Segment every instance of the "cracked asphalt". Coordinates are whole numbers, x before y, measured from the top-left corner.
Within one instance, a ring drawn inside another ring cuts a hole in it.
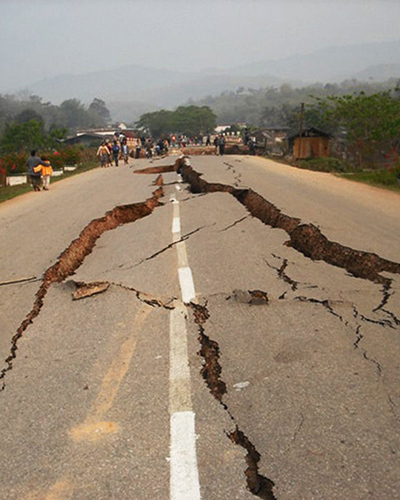
[[[157,173],[132,175],[135,170],[174,164],[175,157],[151,161],[141,160],[124,167],[95,170],[53,185],[48,193],[32,193],[0,205],[0,355],[4,361],[1,381],[0,428],[0,499],[155,499],[190,500],[199,498],[170,487],[174,445],[171,435],[171,373],[171,311],[182,311],[186,325],[191,409],[195,417],[195,442],[200,496],[204,500],[265,498],[269,500],[396,499],[400,490],[399,428],[400,412],[400,273],[383,271],[380,280],[357,278],[344,268],[310,258],[288,244],[288,233],[263,223],[229,192],[193,193],[175,172],[163,172],[163,194],[146,217],[121,221],[118,209],[77,265],[68,261],[67,277],[49,282],[40,305],[35,297],[47,270],[56,264],[74,240],[82,247],[90,243],[81,235],[84,228],[121,204],[137,207],[155,196]],[[400,196],[319,173],[307,172],[250,156],[190,157],[191,166],[206,183],[220,183],[239,189],[249,188],[289,216],[319,228],[329,241],[400,263]],[[183,305],[178,263],[183,254],[190,268],[196,293],[191,305]],[[17,338],[16,333],[34,307],[38,310]],[[179,235],[171,229],[179,201]],[[204,311],[201,322],[195,311]]]

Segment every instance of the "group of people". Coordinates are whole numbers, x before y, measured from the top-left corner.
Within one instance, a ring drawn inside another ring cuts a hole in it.
[[[49,160],[45,156],[39,157],[37,154],[36,150],[32,150],[30,156],[27,161],[28,173],[29,178],[34,191],[40,191],[42,186],[45,191],[49,190],[50,180],[53,170]]]
[[[210,135],[189,137],[185,135],[172,135],[156,139],[142,137],[131,140],[131,150],[129,150],[127,139],[123,134],[116,132],[112,140],[104,140],[98,149],[97,154],[100,161],[101,167],[109,167],[114,163],[117,168],[120,160],[124,160],[124,164],[128,164],[129,157],[139,159],[143,157],[150,158],[154,156],[160,156],[168,153],[170,148],[183,148],[188,146],[201,145],[209,146],[214,145],[216,154],[225,155],[225,147],[226,141],[223,134],[217,135],[213,138]]]
[[[108,140],[103,141],[99,148],[98,147],[97,155],[99,158],[101,166],[105,168],[111,166],[113,161],[117,168],[119,164],[119,160],[123,160],[124,164],[128,164],[129,158],[129,150],[126,137],[122,135],[115,134],[112,143]]]
[[[216,136],[213,142],[216,151],[215,151],[217,155],[221,155],[221,156],[225,154],[225,137],[221,134],[218,136]]]

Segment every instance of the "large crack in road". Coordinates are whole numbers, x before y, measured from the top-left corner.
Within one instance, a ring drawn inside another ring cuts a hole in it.
[[[383,300],[373,311],[381,311],[387,314],[396,325],[400,323],[395,314],[386,308],[390,298],[392,280],[381,275],[382,271],[400,275],[400,264],[384,259],[373,253],[359,251],[328,240],[317,227],[311,224],[302,224],[300,220],[282,213],[278,208],[251,189],[239,189],[229,185],[207,182],[193,169],[185,158],[180,158],[172,165],[148,168],[133,173],[151,174],[177,171],[189,185],[192,193],[203,193],[224,192],[230,194],[246,208],[251,215],[270,227],[283,229],[290,237],[290,246],[312,260],[321,260],[331,265],[344,269],[354,276],[382,285]],[[154,209],[163,204],[158,200],[164,195],[161,187],[154,192],[152,197],[144,202],[118,206],[101,217],[90,222],[79,235],[60,256],[55,264],[45,272],[32,309],[21,324],[13,338],[9,357],[5,360],[6,366],[0,373],[0,378],[3,382],[1,390],[5,389],[5,375],[12,367],[17,354],[18,342],[27,328],[41,312],[45,296],[53,283],[60,283],[73,274],[92,251],[99,237],[105,232],[150,215]],[[204,325],[209,318],[207,307],[191,303],[194,319],[199,331],[200,354],[205,359],[201,374],[212,394],[221,404],[235,424],[235,430],[227,434],[231,441],[246,450],[246,462],[248,466],[245,472],[249,489],[254,495],[267,500],[276,500],[273,490],[274,482],[259,473],[258,465],[261,456],[249,439],[238,426],[223,399],[227,387],[221,376],[222,368],[219,362],[219,344],[206,335]],[[103,292],[111,285],[121,286],[115,283],[99,282],[90,284],[77,283],[77,289],[81,291],[83,297]],[[171,303],[164,303],[137,290],[126,287],[137,294],[138,299],[154,307],[172,308]],[[335,312],[329,301],[298,297],[298,299],[318,303],[348,326],[348,322]],[[274,268],[282,279],[295,291],[299,284],[286,275],[287,259],[280,268]],[[376,321],[361,315],[355,309],[354,318],[374,322],[382,326],[388,326],[390,321]],[[358,349],[363,336],[359,322],[355,329],[356,338],[354,348]],[[380,374],[381,368],[378,362],[368,356],[365,350],[360,349],[365,359],[375,364]],[[176,244],[172,243],[146,260],[153,258]],[[163,185],[163,180],[159,175],[155,185]],[[262,303],[268,303],[267,294],[263,292]],[[245,217],[238,221],[224,229],[224,231],[243,221]],[[260,291],[252,291],[251,296]]]
[[[329,240],[317,227],[311,224],[302,224],[300,219],[284,214],[273,204],[251,189],[239,189],[229,185],[207,182],[191,166],[187,157],[181,157],[175,163],[175,169],[189,185],[191,193],[204,194],[219,192],[230,194],[246,208],[251,215],[270,227],[283,229],[290,238],[288,245],[313,261],[321,260],[331,265],[344,269],[353,276],[382,285],[382,300],[380,305],[375,308],[374,312],[381,310],[390,316],[396,326],[399,318],[385,308],[391,296],[392,279],[382,276],[382,272],[400,274],[400,264],[382,258],[376,254],[353,249]],[[210,316],[207,307],[191,303],[195,321],[198,327],[201,348],[199,353],[203,358],[204,362],[201,374],[211,393],[228,413],[234,423],[235,419],[222,399],[227,390],[225,382],[221,378],[222,368],[219,361],[220,353],[219,344],[206,335],[204,325]],[[248,466],[245,472],[249,489],[254,495],[267,500],[276,500],[273,490],[274,482],[259,473],[258,464],[261,457],[253,444],[236,423],[236,429],[227,434],[231,441],[247,450],[246,461]],[[380,377],[383,368],[377,361],[369,356],[366,350],[359,345],[363,338],[361,323],[357,323],[354,329],[356,337],[354,348],[359,349],[365,360],[374,364]],[[327,312],[350,328],[350,322],[337,313],[329,300],[320,300],[298,296],[297,299],[318,304],[324,307]],[[285,272],[289,262],[284,258],[282,265],[275,269],[279,278],[289,285],[293,292],[298,289],[299,284],[288,276]],[[361,315],[360,321],[371,321],[380,326],[392,326],[391,321],[385,320],[373,320]],[[224,228],[226,230],[243,221],[245,217]],[[140,173],[153,173],[149,168]],[[265,300],[264,304],[269,302],[265,293]]]
[[[202,305],[191,302],[189,305],[193,312],[194,320],[198,327],[199,335],[199,340],[201,348],[199,353],[202,357],[204,361],[201,374],[214,398],[220,403],[235,425],[235,429],[226,433],[229,439],[234,443],[242,447],[247,453],[245,459],[248,466],[245,472],[248,488],[253,495],[265,500],[276,500],[273,490],[275,483],[270,479],[260,474],[258,464],[261,458],[260,454],[256,449],[254,445],[239,427],[235,420],[235,418],[223,400],[223,397],[227,391],[225,382],[221,378],[222,367],[219,362],[220,352],[218,343],[210,338],[205,332],[205,323],[211,317],[206,305]]]
[[[366,279],[375,283],[384,284],[386,291],[390,286],[392,280],[379,274],[385,272],[396,274],[400,274],[400,263],[387,260],[373,253],[353,249],[336,242],[330,241],[314,224],[302,224],[300,219],[284,214],[274,205],[250,188],[246,189],[238,189],[232,186],[218,183],[209,183],[200,177],[202,176],[192,168],[188,161],[183,158],[179,158],[176,163],[176,169],[182,176],[183,180],[189,184],[192,193],[202,193],[225,192],[233,196],[256,218],[270,227],[283,229],[288,235],[290,239],[288,245],[312,260],[320,260],[337,267],[344,269],[355,277]]]
[[[6,365],[0,373],[0,379],[2,382],[1,391],[5,390],[5,380],[6,374],[13,368],[13,362],[17,356],[18,342],[28,327],[40,313],[43,306],[45,296],[53,283],[60,283],[73,274],[82,264],[84,260],[92,251],[97,241],[104,232],[112,230],[122,225],[134,222],[151,214],[155,208],[162,205],[160,199],[163,195],[163,188],[160,187],[153,192],[152,197],[143,202],[136,203],[118,206],[108,212],[102,217],[93,220],[84,228],[80,234],[62,253],[59,257],[56,263],[46,270],[42,279],[42,283],[39,288],[35,296],[36,297],[32,308],[17,330],[11,341],[10,355],[5,360]]]

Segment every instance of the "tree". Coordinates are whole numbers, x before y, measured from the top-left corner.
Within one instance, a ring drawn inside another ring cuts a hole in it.
[[[174,111],[163,110],[142,115],[136,125],[140,129],[146,131],[153,136],[158,137],[169,134],[176,133],[192,136],[212,132],[216,126],[216,116],[208,106],[180,106]]]
[[[25,109],[15,116],[14,121],[19,124],[22,124],[30,121],[31,120],[35,120],[40,123],[44,124],[44,122],[43,118],[39,113],[34,110],[30,108]]]
[[[382,152],[398,154],[400,126],[400,101],[392,96],[391,90],[368,95],[363,92],[357,94],[340,96],[330,96],[324,99],[317,99],[323,118],[342,127],[346,131],[349,147],[349,151],[358,161],[360,168],[366,163],[373,167],[377,158]]]
[[[27,122],[20,124],[13,122],[7,124],[2,140],[1,151],[5,153],[27,151],[41,147],[46,144],[46,139],[43,127],[43,123],[34,119]]]
[[[86,127],[90,125],[91,121],[90,116],[84,106],[79,100],[75,99],[70,99],[62,102],[60,107],[62,114],[63,122],[69,129],[73,129],[75,130],[80,127]]]
[[[108,110],[104,101],[100,99],[96,98],[94,98],[92,102],[89,106],[89,111],[98,122],[102,125],[106,125],[110,122],[111,118],[111,116],[109,110]]]

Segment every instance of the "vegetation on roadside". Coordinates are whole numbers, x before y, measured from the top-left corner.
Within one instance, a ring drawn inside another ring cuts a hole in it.
[[[210,108],[206,106],[179,106],[176,110],[172,111],[163,110],[150,113],[143,114],[136,124],[137,128],[154,137],[166,136],[172,134],[184,134],[190,136],[196,136],[200,134],[212,133],[217,125],[216,116]]]
[[[32,188],[29,183],[19,185],[11,186],[0,186],[0,203],[13,198],[32,191]],[[88,158],[79,165],[76,170],[70,171],[64,171],[63,175],[57,176],[52,177],[51,184],[81,173],[94,169],[99,167],[98,161],[93,159]]]
[[[324,172],[339,173],[349,172],[353,170],[351,165],[337,158],[331,157],[323,157],[314,159],[306,160],[301,160],[296,162],[296,166],[300,168],[305,169],[316,171]]]
[[[368,95],[386,91],[396,87],[398,82],[393,78],[385,82],[363,82],[355,80],[347,80],[340,83],[315,84],[302,87],[295,87],[289,84],[259,88],[238,88],[236,92],[232,91],[223,92],[217,96],[208,96],[200,100],[190,103],[199,106],[208,106],[216,115],[219,124],[245,123],[257,127],[288,127],[298,132],[298,114],[301,103],[312,106],[317,98],[325,99],[329,96],[340,96],[356,94],[362,92]],[[319,126],[309,122],[309,126]]]
[[[36,135],[36,139],[40,141],[35,143],[33,147],[44,147],[41,143],[43,132],[55,138],[63,138],[67,132],[73,133],[80,128],[107,126],[111,119],[110,114],[103,100],[96,98],[87,106],[77,99],[69,99],[64,101],[59,105],[55,105],[50,102],[43,102],[41,97],[34,95],[0,95],[0,140],[3,149],[4,142],[8,143],[8,139],[5,140],[4,135],[16,140],[19,135],[26,137],[27,128],[31,130],[29,136],[33,138],[33,131]],[[25,125],[35,119],[35,124]],[[17,151],[21,145],[17,140]]]
[[[383,165],[395,168],[399,165],[400,141],[400,88],[393,89],[368,95],[363,92],[341,96],[330,96],[316,99],[316,103],[309,108],[308,122],[314,120],[313,126],[322,124],[325,130],[329,129],[334,138],[340,138],[343,146],[342,151],[353,166],[355,170],[370,169],[379,169]]]
[[[374,186],[381,187],[395,191],[400,193],[400,170],[396,171],[394,170],[382,169],[378,170],[372,171],[355,172],[351,172],[342,174],[339,176],[355,181],[360,182]]]

